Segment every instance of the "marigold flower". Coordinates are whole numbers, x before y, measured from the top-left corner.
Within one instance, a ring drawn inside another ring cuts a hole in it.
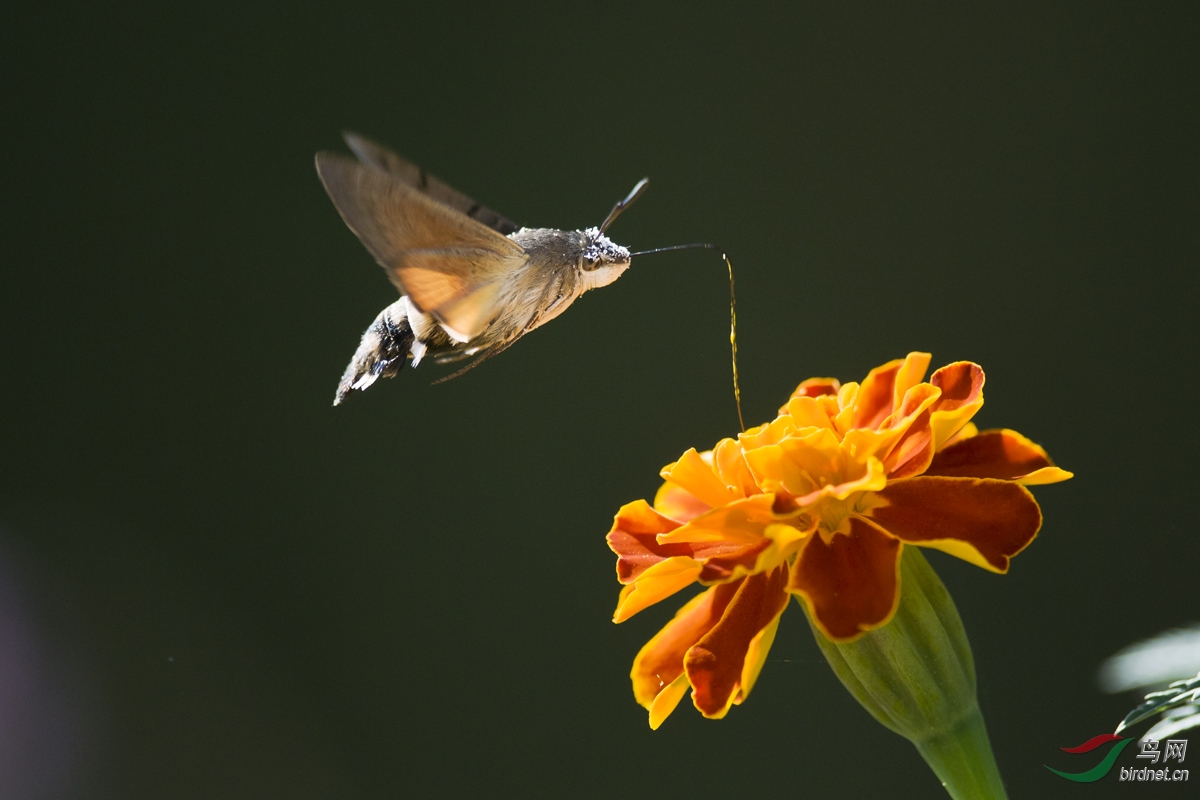
[[[1031,543],[1041,525],[1041,511],[1026,486],[1064,481],[1073,475],[1055,466],[1042,448],[1013,430],[978,431],[970,420],[983,404],[984,373],[976,363],[956,362],[941,368],[923,383],[931,355],[913,353],[872,370],[860,385],[824,378],[802,381],[773,422],[753,428],[702,453],[692,449],[661,471],[664,481],[652,505],[640,500],[620,508],[608,537],[623,587],[613,621],[620,622],[697,581],[708,589],[688,602],[637,655],[631,675],[636,700],[649,710],[651,727],[658,727],[691,687],[693,703],[708,718],[720,718],[749,694],[765,660],[790,594],[802,599],[819,631],[834,642],[846,642],[890,622],[900,598],[900,553],[906,544],[938,549],[997,573],[1007,572],[1010,559]]]

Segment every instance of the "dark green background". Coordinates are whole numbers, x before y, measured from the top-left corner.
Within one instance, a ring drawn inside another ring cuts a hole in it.
[[[1112,728],[1133,700],[1099,694],[1095,667],[1127,642],[1197,618],[1196,411],[1198,143],[1195,5],[1024,4],[989,10],[919,5],[632,6],[276,5],[217,2],[165,9],[46,6],[8,11],[2,30],[4,291],[0,291],[0,597],[8,639],[1,765],[15,797],[371,798],[450,795],[936,797],[941,789],[909,744],[875,724],[836,683],[793,605],[752,699],[715,723],[685,705],[653,734],[627,683],[631,658],[678,604],[665,603],[618,627],[609,622],[618,589],[603,537],[619,504],[654,493],[660,466],[736,430],[728,373],[727,288],[721,261],[706,252],[653,257],[468,377],[431,388],[432,364],[330,409],[335,384],[364,327],[395,292],[336,214],[311,167],[316,149],[339,149],[343,127],[376,137],[524,225],[591,226],[645,173],[653,188],[610,232],[636,249],[710,239],[729,249],[738,279],[742,385],[748,423],[766,420],[800,378],[831,375],[850,381],[914,348],[983,364],[989,378],[982,425],[1014,427],[1044,444],[1076,480],[1036,490],[1047,519],[1041,536],[1004,577],[934,554],[971,633],[994,750],[1014,797],[1125,796],[1116,782],[1070,785],[1042,767],[1088,768],[1057,750]],[[1142,796],[1184,796],[1183,787],[1141,786]]]

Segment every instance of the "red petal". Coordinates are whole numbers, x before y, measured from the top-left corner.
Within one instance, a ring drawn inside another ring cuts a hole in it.
[[[933,456],[933,430],[931,424],[931,412],[926,408],[913,422],[884,462],[885,470],[890,480],[897,480],[921,474],[925,472]]]
[[[930,382],[942,392],[941,397],[930,409],[935,451],[965,426],[983,404],[983,389],[985,378],[982,368],[971,362],[956,362],[936,370]]]
[[[921,384],[907,391],[897,412],[893,414],[890,427],[906,425],[906,431],[888,453],[884,461],[884,466],[890,480],[895,480],[919,474],[925,471],[933,456],[933,435],[930,406],[937,402],[937,390],[929,384]]]
[[[868,515],[892,535],[906,542],[939,549],[995,572],[1006,572],[1011,557],[1026,547],[1036,535],[1041,523],[1041,512],[1031,493],[1022,486],[1009,481],[960,477],[937,477],[921,476],[892,483],[876,494],[875,499],[886,504],[869,509]]]
[[[778,415],[788,414],[788,406],[791,399],[803,397],[813,398],[828,395],[836,396],[841,388],[840,382],[834,378],[812,378],[802,381],[790,396],[789,401],[779,408]]]
[[[747,651],[754,637],[771,623],[786,607],[788,596],[786,589],[787,567],[782,565],[773,571],[750,576],[743,580],[719,623],[703,636],[687,653],[685,664],[689,682],[693,685],[693,703],[705,716],[716,718],[723,716],[734,701],[740,688]]]
[[[834,534],[827,543],[822,535],[812,535],[793,566],[788,589],[802,596],[815,623],[829,639],[844,641],[851,639],[865,631],[880,627],[891,619],[898,602],[900,542],[870,521],[857,516],[850,516],[850,534]]]
[[[949,411],[974,402],[982,392],[985,377],[982,368],[971,362],[956,362],[938,369],[929,381],[943,392],[935,410],[940,411]]]
[[[835,378],[810,378],[801,382],[792,394],[792,397],[814,397],[826,395],[836,395],[840,387],[840,382]]]
[[[862,383],[856,397],[852,425],[856,428],[876,429],[901,404],[906,393],[920,382],[928,367],[931,354],[912,351],[903,359],[894,360],[871,371]]]
[[[736,581],[713,587],[692,599],[644,646],[635,659],[631,675],[635,698],[644,707],[649,708],[657,694],[683,673],[685,656],[690,649],[721,620],[727,607],[742,584]]]
[[[668,532],[680,527],[680,523],[658,513],[644,501],[639,500],[622,507],[615,518],[613,527],[607,535],[608,546],[618,555],[617,572],[619,581],[624,584],[634,581],[645,569],[672,556],[690,556],[693,548],[685,544],[659,544],[655,538],[658,533]]]
[[[736,568],[740,566],[746,571],[753,569],[760,553],[766,550],[772,543],[771,539],[764,537],[758,543],[748,546],[743,544],[707,543],[693,545],[693,557],[704,562],[704,566],[699,578],[702,583],[708,584],[727,579],[733,575]]]
[[[896,377],[905,362],[899,358],[872,370],[863,381],[857,393],[851,427],[874,429],[893,411],[894,389]]]
[[[1022,435],[1013,430],[989,430],[951,444],[936,455],[925,475],[935,476],[990,478],[1011,480],[1053,464],[1043,449]]]

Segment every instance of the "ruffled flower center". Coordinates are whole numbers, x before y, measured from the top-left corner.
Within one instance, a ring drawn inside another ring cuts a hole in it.
[[[834,497],[821,499],[814,507],[812,513],[818,520],[818,530],[824,533],[833,534],[849,534],[848,517],[852,514],[861,512],[860,504],[867,492],[858,492],[843,500]]]

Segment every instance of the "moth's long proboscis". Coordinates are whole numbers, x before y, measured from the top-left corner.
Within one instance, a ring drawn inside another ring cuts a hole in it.
[[[727,254],[721,251],[728,270],[730,286],[730,307],[731,329],[730,334],[732,373],[735,400],[739,421],[740,431],[745,432],[745,427],[740,398],[740,389],[737,366],[736,313],[736,296],[734,286],[734,280],[732,264]]]
[[[730,294],[730,315],[731,325],[730,336],[733,388],[740,429],[744,432],[745,428],[741,405],[739,379],[737,365],[736,314],[736,296],[732,264],[724,249],[712,243],[692,243],[631,253],[629,257],[664,252],[691,249],[706,249],[716,251],[720,253],[727,266],[729,276]]]

